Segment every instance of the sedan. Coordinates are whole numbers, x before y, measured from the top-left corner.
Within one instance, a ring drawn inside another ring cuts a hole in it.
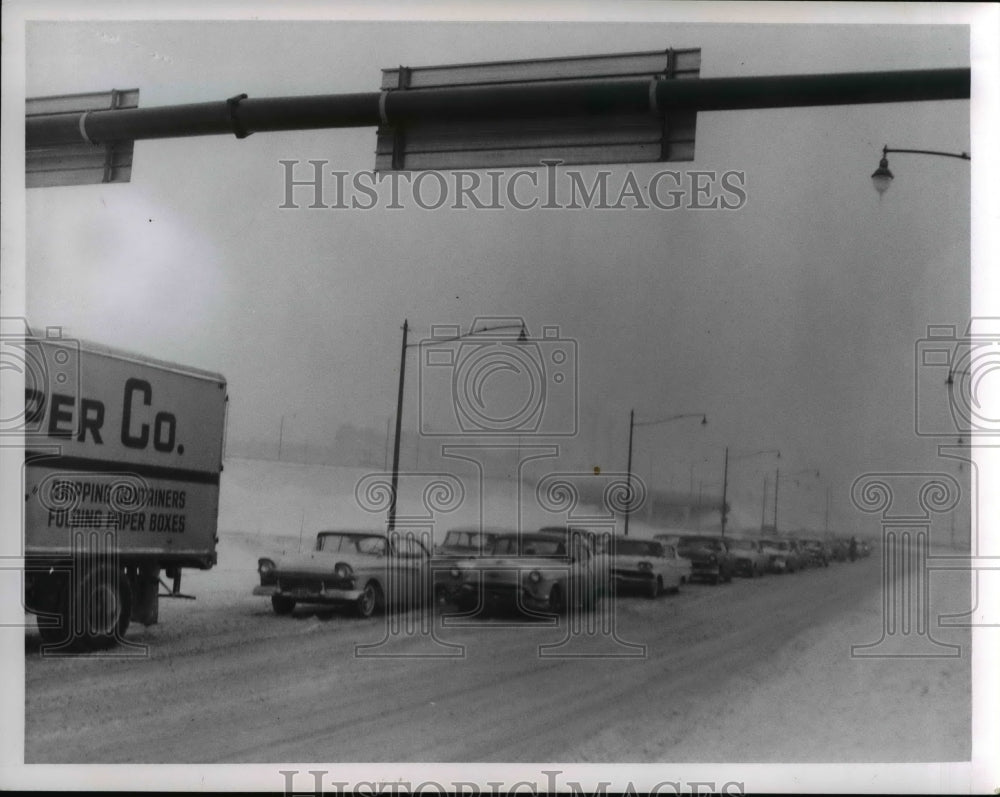
[[[741,576],[752,578],[765,575],[769,568],[769,557],[763,550],[758,540],[737,538],[727,539],[729,549],[735,560],[735,572]]]
[[[497,535],[491,555],[455,562],[451,572],[456,582],[453,591],[458,607],[465,612],[502,606],[531,612],[564,613],[569,607],[589,609],[596,605],[599,593],[594,565],[594,555],[588,542],[583,536],[557,531]]]
[[[803,568],[804,564],[798,548],[794,541],[783,539],[768,539],[761,541],[764,552],[769,556],[769,570],[776,573],[792,573]]]
[[[679,555],[690,560],[692,569],[692,579],[697,578],[705,580],[712,584],[732,581],[735,570],[735,558],[730,552],[724,538],[707,535],[685,535],[680,538],[677,549]]]
[[[802,551],[808,563],[814,566],[821,567],[828,567],[833,554],[830,546],[822,540],[816,539],[808,539],[800,541]]]
[[[430,592],[430,554],[415,535],[374,531],[330,531],[318,532],[314,549],[311,553],[273,558],[263,557],[258,560],[259,585],[253,589],[253,595],[270,596],[274,612],[280,615],[290,614],[298,603],[331,605],[349,607],[360,617],[369,617],[391,606],[412,605],[426,601]]]
[[[658,541],[629,538],[616,538],[610,548],[610,572],[613,585],[619,590],[632,588],[638,590],[650,598],[655,598],[665,591],[677,592],[686,574],[690,574],[690,563],[677,557],[675,549],[671,546],[665,546]],[[679,565],[682,560],[687,567]]]

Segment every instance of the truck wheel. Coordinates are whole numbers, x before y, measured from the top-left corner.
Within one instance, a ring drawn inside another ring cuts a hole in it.
[[[123,573],[116,578],[114,573],[108,568],[99,568],[86,573],[76,592],[77,605],[70,608],[83,622],[81,643],[95,647],[106,647],[122,639],[129,625],[131,609],[131,596],[127,579]]]
[[[271,595],[271,601],[274,612],[278,615],[287,615],[292,613],[296,604],[295,600],[286,596],[280,595]]]
[[[47,623],[42,625],[42,618],[38,618],[38,630],[44,644],[57,645],[68,641],[70,633],[70,620],[64,587],[60,586],[56,597],[52,605],[45,607],[48,614],[57,615],[58,619],[56,626]]]

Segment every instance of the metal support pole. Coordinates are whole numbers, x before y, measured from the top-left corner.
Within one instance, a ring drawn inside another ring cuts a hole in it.
[[[763,531],[765,526],[766,504],[767,494],[767,486],[768,480],[765,474],[763,483],[762,506],[761,527],[761,531]]]
[[[651,95],[649,78],[583,82],[578,84],[427,88],[416,91],[397,91],[268,98],[247,98],[183,105],[45,115],[26,119],[25,145],[28,150],[74,143],[105,143],[113,141],[221,134],[243,137],[256,132],[352,127],[399,126],[419,122],[447,123],[473,119],[521,119],[623,114],[656,110],[667,113],[681,109],[707,111],[962,99],[970,97],[971,68],[873,72],[658,80]]]
[[[780,469],[776,468],[776,470],[774,500],[774,531],[776,535],[778,532],[778,496],[780,473]]]
[[[388,530],[390,534],[395,528],[397,505],[400,445],[401,435],[401,422],[403,407],[407,342],[408,332],[408,321],[404,319],[401,354],[398,393],[391,482],[390,504],[388,514]]]
[[[827,486],[826,493],[825,518],[824,526],[825,528],[825,534],[829,537],[829,523],[830,501],[830,488]]]
[[[634,409],[631,409],[629,417],[629,435],[628,448],[627,471],[627,501],[625,509],[624,528],[624,536],[628,536],[632,501],[632,490],[631,477],[633,442],[634,416]]]
[[[728,462],[729,456],[728,445],[725,449],[723,491],[721,513],[721,536],[725,537],[727,518],[727,507],[726,507],[728,483]]]

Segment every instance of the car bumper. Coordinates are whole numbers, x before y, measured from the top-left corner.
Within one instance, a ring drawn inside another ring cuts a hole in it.
[[[330,603],[343,603],[356,601],[362,594],[363,590],[357,589],[313,589],[302,587],[283,589],[276,585],[258,586],[253,589],[253,596],[273,596],[278,595],[301,602]]]
[[[715,578],[721,575],[721,570],[719,564],[692,562],[691,578]]]
[[[530,590],[522,588],[516,585],[503,583],[497,584],[486,583],[482,585],[466,583],[452,593],[454,600],[470,606],[479,605],[486,607],[525,608],[543,610],[549,607],[548,596],[540,596]]]
[[[611,574],[611,583],[617,588],[643,588],[648,587],[655,577],[655,574],[651,572],[613,572]]]

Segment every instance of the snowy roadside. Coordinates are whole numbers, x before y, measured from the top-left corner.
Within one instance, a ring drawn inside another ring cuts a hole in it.
[[[851,646],[877,642],[882,635],[882,591],[876,589],[852,610],[804,632],[773,654],[726,683],[689,718],[681,735],[653,729],[633,729],[623,735],[620,728],[599,736],[578,751],[578,760],[621,760],[630,756],[635,760],[757,762],[775,761],[776,753],[785,763],[968,761],[971,757],[971,678],[969,629],[938,628],[936,617],[969,606],[968,575],[955,572],[934,575],[930,620],[931,634],[938,643],[959,646],[958,655],[950,658],[864,658],[851,655]]]

